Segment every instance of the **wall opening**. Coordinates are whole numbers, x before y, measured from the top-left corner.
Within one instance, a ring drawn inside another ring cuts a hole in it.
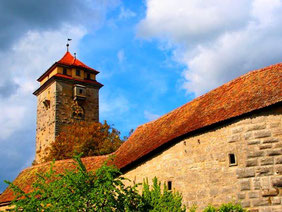
[[[80,76],[80,70],[78,69],[76,69],[76,76]]]
[[[229,166],[233,166],[237,165],[236,157],[235,154],[231,153],[229,155]]]
[[[168,181],[167,184],[168,190],[172,190],[172,181]]]
[[[63,68],[63,74],[66,75],[67,75],[67,69],[65,68]]]

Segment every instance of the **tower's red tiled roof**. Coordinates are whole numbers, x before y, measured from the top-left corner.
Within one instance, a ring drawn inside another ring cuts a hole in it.
[[[114,153],[115,157],[113,163],[119,168],[123,168],[142,158],[154,150],[185,134],[193,132],[196,130],[254,111],[282,101],[282,62],[259,70],[252,71],[215,89],[204,95],[168,113],[156,120],[140,126],[136,130],[122,146]],[[30,191],[31,185],[34,180],[36,171],[44,171],[49,167],[49,163],[39,165],[29,168],[20,173],[14,182],[19,185],[26,192]],[[107,158],[107,156],[100,156],[98,157],[89,157],[84,159],[86,166],[89,170],[94,170],[102,164]],[[0,197],[0,202],[5,202],[10,201],[13,197],[11,190],[6,189]],[[70,160],[57,161],[55,165],[56,169],[61,172],[65,167],[69,167]]]
[[[88,70],[94,73],[94,74],[98,74],[100,72],[86,65],[76,58],[69,52],[67,51],[63,57],[58,61],[53,64],[48,70],[41,75],[38,79],[39,82],[45,78],[52,70],[59,65],[71,67],[74,67]]]
[[[90,70],[95,72],[96,74],[99,73],[98,71],[86,65],[76,58],[69,52],[67,51],[63,57],[56,63],[59,64],[70,66],[73,66],[82,68]]]

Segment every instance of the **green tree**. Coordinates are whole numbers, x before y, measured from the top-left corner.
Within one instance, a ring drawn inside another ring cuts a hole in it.
[[[95,172],[88,172],[85,167],[80,158],[75,156],[76,166],[75,170],[67,170],[62,174],[56,174],[53,169],[53,164],[48,172],[42,174],[38,174],[37,181],[32,186],[33,190],[29,193],[25,193],[17,186],[10,182],[6,181],[16,194],[16,198],[11,202],[15,206],[13,211],[104,211],[186,211],[181,203],[182,199],[179,193],[168,191],[166,187],[161,192],[161,185],[156,178],[153,181],[153,187],[148,186],[148,181],[143,182],[143,190],[142,195],[138,193],[136,184],[132,186],[125,186],[124,183],[126,179],[121,176],[121,172],[113,166],[104,165]]]
[[[63,127],[60,133],[56,138],[55,142],[53,142],[47,150],[50,153],[43,160],[47,161],[67,159],[71,158],[78,153],[83,152],[83,157],[90,156],[105,155],[113,152],[119,148],[123,141],[121,140],[119,131],[108,124],[105,120],[104,123],[93,123],[79,122]]]

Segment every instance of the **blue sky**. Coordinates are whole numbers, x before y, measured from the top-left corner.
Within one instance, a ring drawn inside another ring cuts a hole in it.
[[[31,165],[35,154],[36,97],[31,94],[39,86],[36,80],[45,70],[62,57],[66,50],[65,46],[67,38],[72,38],[70,49],[72,53],[76,52],[79,59],[88,65],[100,71],[98,79],[104,86],[100,91],[100,121],[106,120],[117,128],[124,135],[141,124],[148,122],[237,77],[251,70],[281,62],[282,48],[282,0],[276,0],[215,0],[209,1],[187,0],[145,0],[141,1],[97,0],[52,0],[46,1],[28,0],[24,3],[20,0],[0,1],[0,21],[2,25],[0,31],[0,110],[2,114],[0,118],[0,193],[5,189],[4,179],[13,180],[21,170]]]

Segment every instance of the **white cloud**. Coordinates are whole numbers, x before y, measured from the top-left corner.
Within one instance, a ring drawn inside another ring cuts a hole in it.
[[[120,11],[119,18],[120,19],[126,19],[131,18],[136,16],[136,14],[132,11],[130,9],[126,9],[123,7],[122,6]]]
[[[124,50],[122,49],[118,51],[117,56],[119,63],[123,63],[124,59],[125,61],[125,57]]]
[[[5,67],[1,72],[2,78],[1,76],[0,83],[1,91],[5,90],[9,90],[14,83],[16,87],[13,92],[7,92],[8,95],[4,96],[0,96],[0,108],[2,112],[0,119],[0,138],[5,139],[18,130],[23,129],[29,126],[35,126],[34,122],[36,114],[36,99],[32,94],[39,85],[36,79],[56,61],[62,57],[65,51],[66,35],[70,35],[76,41],[80,40],[86,32],[82,27],[74,27],[66,26],[60,31],[48,31],[42,32],[34,31],[30,31],[12,47],[12,49],[1,53],[0,64],[1,67]],[[77,41],[72,44],[72,50],[77,48]],[[11,84],[6,84],[7,80]]]
[[[144,38],[156,38],[168,47],[173,48],[174,54],[174,59],[187,66],[182,75],[186,81],[181,86],[189,92],[193,92],[198,96],[248,71],[275,63],[281,62],[282,48],[282,0],[255,0],[225,1],[217,0],[209,1],[187,0],[147,0],[147,10],[146,17],[139,23],[138,30],[138,35]]]
[[[20,127],[22,127],[23,119],[24,115],[26,111],[25,109],[21,104],[13,105],[13,103],[15,103],[14,99],[11,99],[10,101],[3,103],[2,101],[0,104],[1,112],[0,127],[1,125],[0,134],[0,139],[5,139],[9,137],[14,131]],[[16,102],[19,103],[21,102]]]
[[[101,116],[106,117],[119,117],[122,119],[124,118],[123,115],[124,114],[129,111],[130,105],[130,103],[125,97],[122,93],[122,92],[118,90],[109,92],[106,90],[102,90],[99,96],[100,96],[100,105],[99,107]]]
[[[149,121],[155,120],[156,119],[160,117],[160,115],[152,113],[146,110],[145,109],[144,114],[145,118]]]

